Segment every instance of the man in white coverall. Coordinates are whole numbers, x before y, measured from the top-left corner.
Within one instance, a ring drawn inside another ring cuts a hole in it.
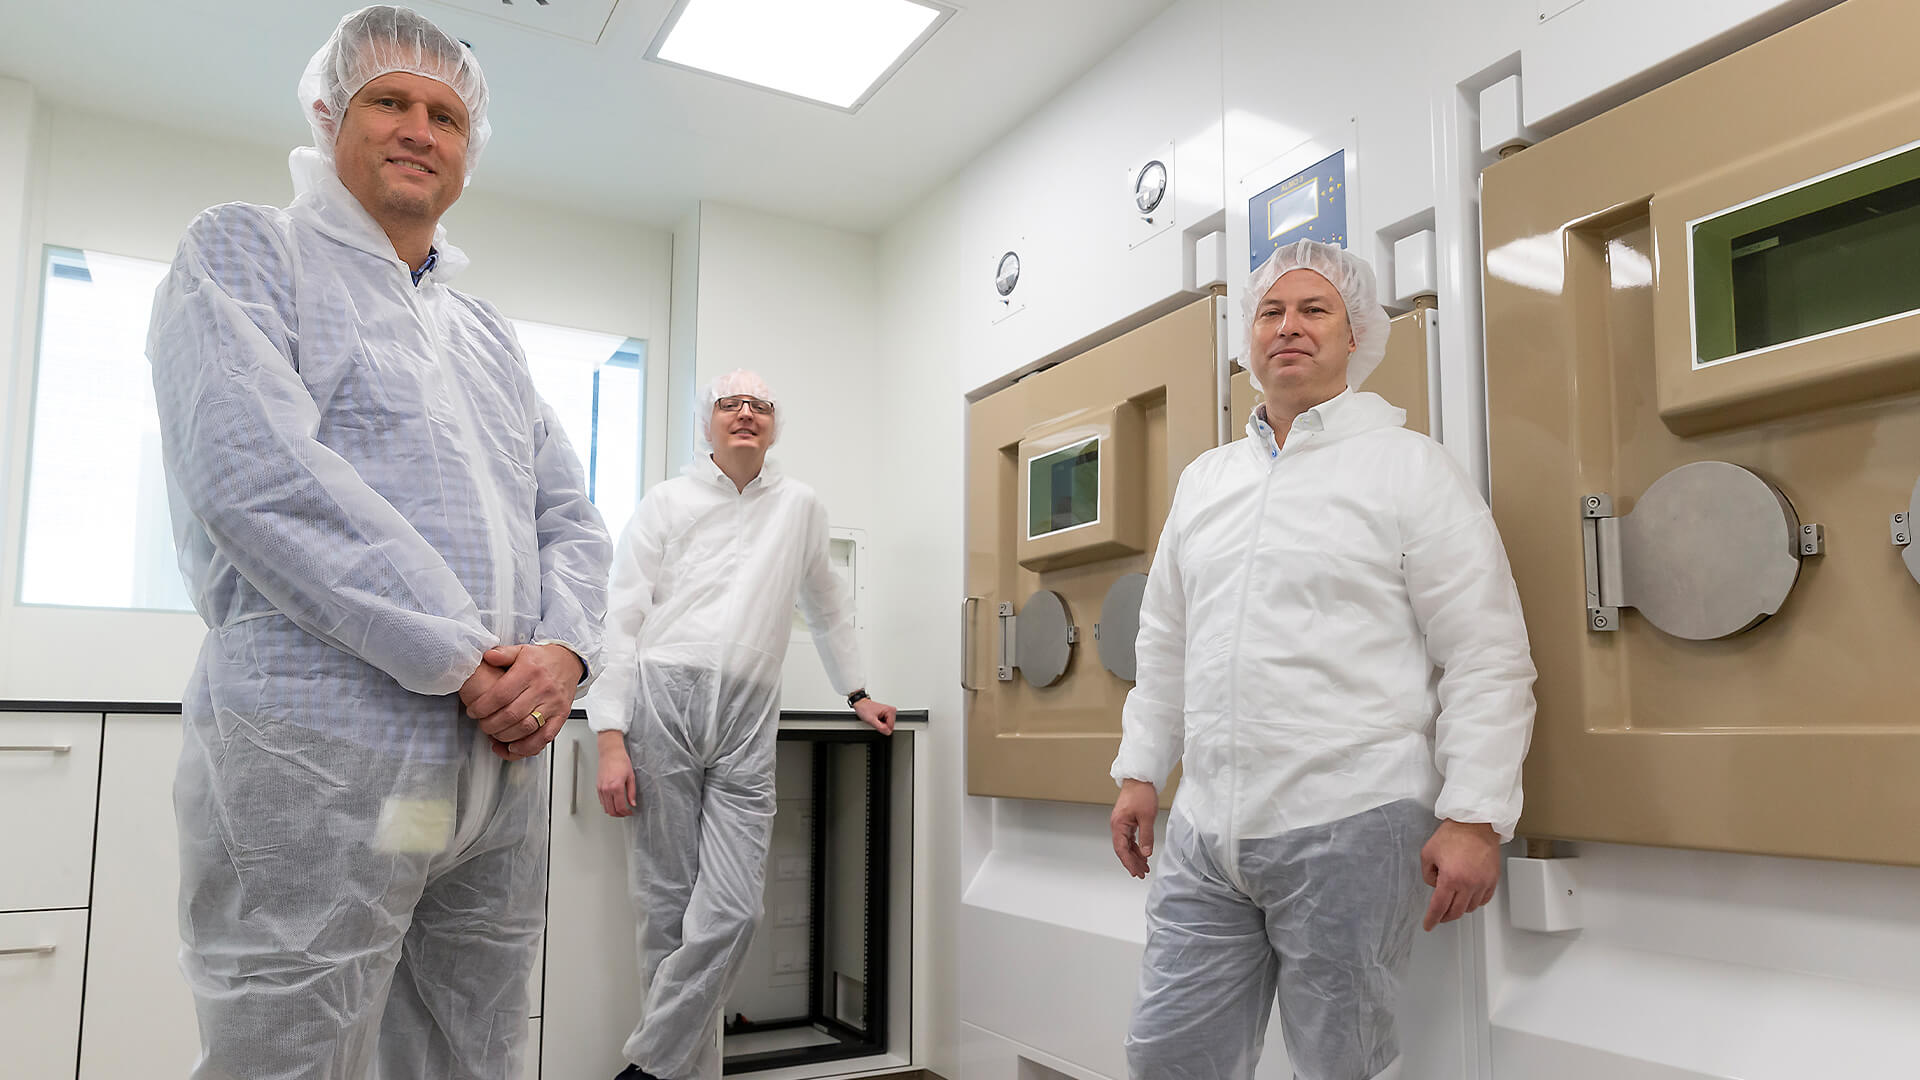
[[[852,597],[830,568],[827,509],[809,486],[780,473],[765,460],[782,420],[772,393],[757,375],[740,370],[713,380],[695,412],[703,452],[682,475],[649,490],[615,548],[603,675],[586,703],[599,748],[598,792],[608,815],[631,817],[631,891],[638,918],[638,952],[645,997],[642,1017],[623,1049],[629,1063],[621,1080],[718,1080],[722,1072],[717,1040],[719,1018],[762,912],[764,866],[775,809],[775,753],[782,667],[797,600],[830,679],[861,720],[884,734],[892,731],[896,710],[865,695]]]
[[[599,647],[611,545],[554,414],[537,396],[509,323],[492,307],[447,285],[468,261],[437,223],[461,192],[488,134],[486,84],[469,50],[407,9],[374,6],[345,17],[298,84],[315,142],[292,153],[296,199],[288,209],[226,203],[195,218],[154,301],[149,347],[181,567],[209,632],[183,698],[185,738],[174,791],[180,842],[181,961],[196,1003],[203,1050],[197,1080],[360,1080],[377,1071],[392,1080],[505,1080],[523,1075],[529,978],[544,928],[548,769],[536,756],[555,736]]]
[[[1427,930],[1485,905],[1499,880],[1499,844],[1512,836],[1521,808],[1521,767],[1531,734],[1533,665],[1512,576],[1488,507],[1444,450],[1403,427],[1405,412],[1357,388],[1384,356],[1389,326],[1368,264],[1340,248],[1302,240],[1279,250],[1253,274],[1246,297],[1248,366],[1266,396],[1247,423],[1249,438],[1205,452],[1181,476],[1149,575],[1139,620],[1137,681],[1123,708],[1123,739],[1111,773],[1122,789],[1111,818],[1114,851],[1134,877],[1147,875],[1159,789],[1177,762],[1185,768],[1149,897],[1140,991],[1126,1043],[1131,1076],[1148,1080],[1251,1078],[1275,998],[1298,1080],[1374,1080],[1401,1075],[1394,1005],[1423,906]]]

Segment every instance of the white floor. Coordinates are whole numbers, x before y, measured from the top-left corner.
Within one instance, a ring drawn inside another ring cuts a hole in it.
[[[812,1027],[794,1027],[760,1032],[727,1035],[724,1039],[724,1054],[728,1057],[740,1055],[836,1044],[839,1040]]]

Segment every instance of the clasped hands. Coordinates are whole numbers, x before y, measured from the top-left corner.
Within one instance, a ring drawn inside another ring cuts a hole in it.
[[[585,666],[568,647],[556,644],[496,646],[485,653],[478,668],[458,692],[467,713],[492,740],[491,750],[503,760],[514,761],[536,756],[557,737],[571,710]]]

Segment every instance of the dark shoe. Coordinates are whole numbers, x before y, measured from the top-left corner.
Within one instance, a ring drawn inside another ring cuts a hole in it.
[[[742,1013],[736,1012],[733,1018],[726,1021],[723,1028],[724,1033],[729,1035],[746,1033],[757,1030],[758,1025]]]
[[[635,1064],[630,1064],[622,1071],[613,1080],[663,1080],[645,1071]]]

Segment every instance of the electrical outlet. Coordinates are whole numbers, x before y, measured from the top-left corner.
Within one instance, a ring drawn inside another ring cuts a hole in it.
[[[803,950],[780,950],[776,952],[773,969],[775,974],[790,974],[804,972],[807,967],[807,953]]]
[[[776,880],[796,880],[803,879],[807,876],[808,862],[806,856],[780,856],[776,863]]]
[[[774,925],[780,928],[796,927],[806,925],[807,919],[807,909],[805,905],[796,903],[778,905]]]

